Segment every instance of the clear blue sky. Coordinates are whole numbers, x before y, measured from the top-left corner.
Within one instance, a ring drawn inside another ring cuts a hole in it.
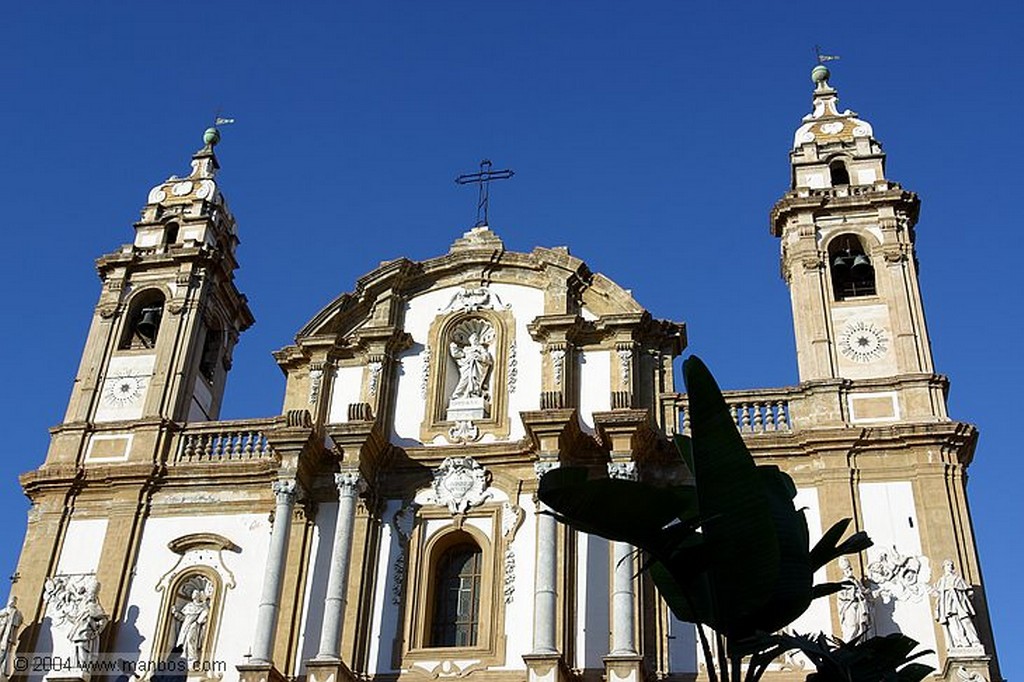
[[[475,194],[451,181],[486,156],[518,173],[493,191],[491,223],[510,249],[563,245],[626,288],[658,316],[688,322],[691,346],[729,388],[781,386],[797,381],[789,301],[778,271],[778,242],[768,234],[768,208],[787,188],[791,135],[810,106],[813,44],[843,56],[832,68],[842,103],[870,121],[888,153],[888,175],[923,196],[918,242],[923,294],[938,370],[951,376],[950,413],[980,426],[981,439],[968,488],[1004,675],[1024,670],[1021,580],[1024,462],[1020,444],[1022,315],[1020,73],[1024,27],[1021,2],[788,3],[604,2],[8,3],[0,26],[2,263],[7,282],[2,329],[4,451],[0,461],[0,569],[13,572],[27,508],[16,476],[42,463],[51,426],[61,420],[99,288],[92,260],[132,239],[132,226],[151,186],[186,169],[216,108],[239,120],[223,132],[220,181],[241,228],[239,287],[249,296],[257,321],[237,347],[224,412],[226,418],[277,414],[284,382],[271,357],[318,309],[383,260],[437,256],[473,222]]]

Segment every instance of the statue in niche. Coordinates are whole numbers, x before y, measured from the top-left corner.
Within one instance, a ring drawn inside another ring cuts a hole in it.
[[[449,355],[454,362],[458,372],[458,379],[449,397],[447,420],[452,421],[464,421],[488,417],[491,394],[490,380],[494,363],[494,358],[489,348],[494,339],[494,328],[483,319],[473,318],[462,322],[454,328],[449,338]]]
[[[841,630],[843,639],[848,642],[864,636],[868,632],[871,622],[868,600],[869,592],[854,574],[852,566],[847,557],[840,557],[839,564],[842,571],[844,588],[837,595],[837,600]]]
[[[75,660],[75,666],[80,669],[87,670],[96,659],[99,640],[100,636],[109,622],[109,617],[99,603],[98,598],[100,583],[94,578],[83,586],[77,600],[78,601],[69,632],[68,637],[74,646]]]
[[[11,657],[16,647],[18,631],[23,621],[22,613],[17,609],[17,598],[11,595],[5,608],[0,611],[0,679],[5,680],[9,678],[11,673],[10,665]]]
[[[956,572],[952,560],[947,559],[943,563],[943,574],[936,583],[933,589],[936,596],[936,606],[935,613],[936,619],[943,627],[949,648],[965,648],[982,646],[973,621],[975,610],[971,601],[972,589]]]
[[[459,380],[452,395],[452,399],[466,398],[486,398],[485,385],[493,362],[493,358],[485,345],[481,342],[479,334],[474,333],[469,336],[467,345],[463,346],[454,341],[450,345],[450,355],[456,360],[459,370]]]
[[[213,589],[212,582],[200,576],[193,576],[180,587],[176,596],[177,603],[172,608],[171,614],[180,624],[174,647],[181,652],[190,667],[196,667],[202,659],[206,629],[210,613],[210,599]]]

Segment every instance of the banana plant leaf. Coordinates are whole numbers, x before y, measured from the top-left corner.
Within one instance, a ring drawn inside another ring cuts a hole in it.
[[[894,633],[883,637],[875,637],[847,642],[821,634],[815,636],[782,634],[774,637],[778,645],[777,649],[766,654],[763,658],[789,650],[797,649],[804,653],[815,665],[817,671],[806,678],[808,682],[919,682],[929,676],[934,669],[930,666],[913,661],[933,652],[927,649],[912,654],[919,642],[901,633]],[[755,663],[763,665],[767,660],[762,660]]]
[[[553,470],[540,479],[539,496],[560,520],[579,530],[630,543],[649,553],[645,566],[677,619],[705,625],[728,638],[731,655],[760,653],[773,646],[770,634],[797,619],[815,597],[835,591],[836,585],[813,586],[813,573],[833,557],[871,545],[865,534],[857,534],[840,543],[848,523],[840,522],[828,531],[812,551],[805,516],[792,504],[797,491],[791,478],[774,466],[757,466],[737,429],[734,418],[707,367],[693,355],[683,365],[688,395],[691,436],[675,438],[680,457],[693,475],[695,484],[665,488],[638,482],[604,478],[589,478],[586,469],[569,467]]]
[[[556,519],[581,531],[599,535],[611,540],[626,542],[657,555],[668,551],[681,541],[680,535],[693,535],[698,514],[696,490],[691,486],[657,487],[641,482],[610,478],[589,478],[585,467],[560,467],[545,474],[540,480],[538,497],[551,508]]]
[[[696,591],[706,584],[711,611],[703,622],[729,638],[743,638],[759,628],[756,619],[774,597],[782,567],[779,532],[774,518],[777,510],[765,485],[766,477],[759,472],[736,427],[734,419],[715,381],[702,361],[692,355],[684,362],[683,371],[689,400],[691,453],[700,514],[708,519],[701,527],[707,552],[708,567],[706,577],[693,579],[681,586],[685,592]],[[685,554],[665,561],[666,567],[673,576],[680,577],[686,573]]]

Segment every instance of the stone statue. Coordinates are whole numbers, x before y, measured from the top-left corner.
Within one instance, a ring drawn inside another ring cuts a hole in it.
[[[981,647],[973,620],[975,612],[971,599],[972,589],[956,572],[952,561],[948,559],[943,562],[943,574],[934,586],[934,592],[936,596],[936,620],[943,626],[949,648]]]
[[[186,660],[190,667],[196,667],[201,660],[204,637],[210,609],[208,597],[204,591],[194,588],[191,592],[191,600],[181,607],[176,607],[173,612],[174,617],[181,621],[175,646],[181,649]]]
[[[10,663],[13,653],[16,648],[18,631],[23,621],[22,613],[17,609],[17,598],[11,595],[5,608],[0,611],[0,679],[7,680],[11,673]]]
[[[860,580],[854,575],[852,566],[846,557],[840,557],[839,564],[843,574],[843,582],[845,586],[837,595],[837,600],[842,637],[845,641],[850,642],[865,635],[870,627],[871,619],[868,602],[868,591]]]
[[[94,579],[85,584],[80,594],[76,611],[71,622],[71,627],[68,633],[69,640],[73,643],[75,652],[75,666],[86,671],[96,659],[100,635],[109,623],[109,617],[98,602],[100,583]]]
[[[478,333],[473,333],[469,335],[467,346],[461,346],[454,341],[450,343],[450,355],[457,363],[459,371],[459,380],[451,397],[453,400],[463,398],[486,398],[485,385],[494,359],[487,348],[482,342]]]

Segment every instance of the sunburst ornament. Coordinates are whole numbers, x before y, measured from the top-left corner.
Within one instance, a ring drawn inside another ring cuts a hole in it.
[[[849,323],[841,334],[839,340],[839,348],[841,353],[848,358],[856,362],[867,363],[880,358],[888,351],[888,340],[882,330],[868,322],[858,321]]]
[[[103,393],[103,399],[107,404],[120,407],[132,404],[140,398],[145,388],[145,378],[130,374],[121,374],[110,377],[107,381]]]

